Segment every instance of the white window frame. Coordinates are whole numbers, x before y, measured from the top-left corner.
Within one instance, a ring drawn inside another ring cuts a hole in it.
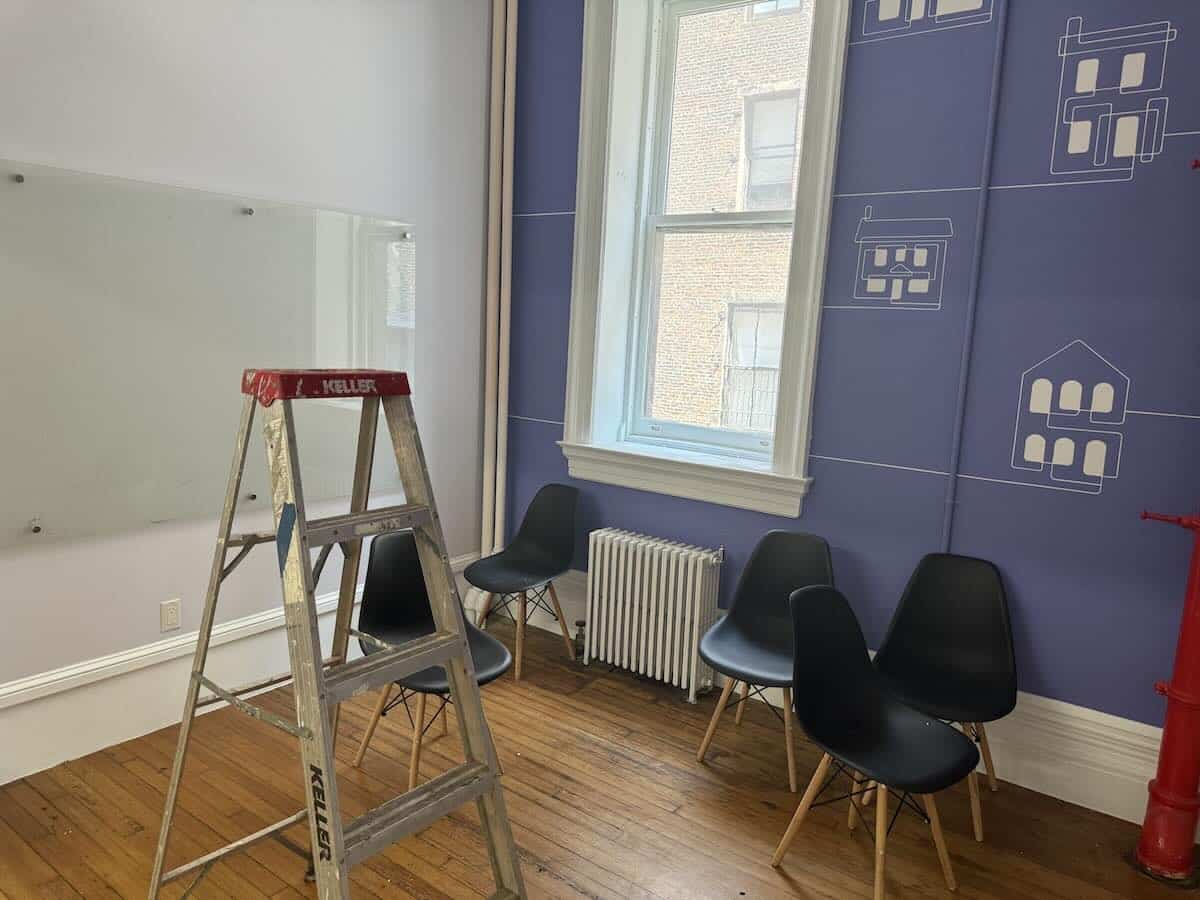
[[[798,516],[811,481],[807,474],[814,377],[849,26],[849,5],[842,0],[814,0],[814,17],[797,188],[797,209],[789,268],[775,433],[769,454],[723,454],[674,442],[631,442],[623,432],[634,384],[630,377],[631,343],[640,325],[642,231],[655,169],[643,147],[654,146],[658,118],[655,64],[660,57],[666,0],[586,0],[580,140],[566,407],[562,447],[573,477],[787,516]],[[707,7],[744,5],[745,0],[702,0]],[[767,211],[738,214],[756,222],[773,215]]]

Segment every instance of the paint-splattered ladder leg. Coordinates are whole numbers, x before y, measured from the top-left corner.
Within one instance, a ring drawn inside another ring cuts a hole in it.
[[[284,610],[298,726],[307,732],[299,737],[317,890],[319,900],[348,900],[350,894],[343,842],[342,817],[334,767],[333,736],[326,707],[322,656],[298,457],[296,447],[291,401],[284,399],[266,408],[264,415],[264,439],[272,487],[272,501],[283,590]]]
[[[383,407],[407,502],[429,507],[429,524],[415,529],[419,556],[437,630],[466,635],[462,606],[450,564],[409,396],[389,396],[384,399]],[[497,756],[483,709],[478,685],[470,653],[450,659],[445,668],[467,760],[486,763],[493,776],[491,788],[477,799],[477,805],[499,896],[508,892],[519,898],[526,897],[517,851],[506,810]]]
[[[149,900],[156,900],[160,890],[173,819],[178,797],[178,791],[185,764],[191,727],[199,697],[200,678],[205,668],[221,583],[224,577],[228,542],[231,534],[244,468],[255,406],[254,397],[245,396],[219,526],[217,539],[184,707],[173,766],[166,797],[149,890]]]

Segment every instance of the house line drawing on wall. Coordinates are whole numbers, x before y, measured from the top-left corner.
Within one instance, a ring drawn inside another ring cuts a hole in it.
[[[856,232],[857,258],[855,282],[852,290],[853,308],[891,308],[937,310],[941,308],[948,252],[954,231],[951,218],[875,218],[873,206],[867,205]]]
[[[1106,480],[1118,478],[1124,435],[1116,429],[1126,422],[1131,379],[1084,341],[1076,339],[1022,373],[1011,459],[1012,468],[1022,473],[1022,481],[1033,486],[1100,495]]]
[[[1169,45],[1178,38],[1178,31],[1168,20],[1085,32],[1082,17],[1071,17],[1059,42],[1058,54],[1062,59],[1056,121],[1052,143],[1050,171],[1061,183],[1132,180],[1137,165],[1151,163],[1164,150],[1169,102],[1165,89]]]
[[[992,19],[994,0],[865,0],[861,35],[850,44],[862,44],[974,25],[988,24]]]

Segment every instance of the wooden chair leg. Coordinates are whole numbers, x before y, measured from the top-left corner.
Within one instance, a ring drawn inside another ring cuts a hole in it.
[[[801,799],[796,811],[772,857],[771,865],[775,867],[779,866],[788,848],[796,835],[824,782],[832,760],[830,754],[824,754]]]
[[[702,762],[714,736],[718,722],[725,708],[729,698],[738,682],[734,680],[728,680],[723,689],[711,719],[696,756],[697,762]]]
[[[886,786],[878,785],[876,789],[875,847],[874,900],[883,900],[886,890],[885,868],[886,844],[888,829],[888,818],[887,814],[888,800],[888,792]]]
[[[957,885],[947,848],[934,795],[923,795],[923,803],[930,821],[931,830],[936,850],[943,872],[947,886],[950,891],[956,891]]]
[[[357,752],[353,761],[353,766],[357,768],[361,766],[370,742],[390,696],[392,685],[389,684],[382,688],[371,718],[368,723]]]
[[[748,682],[743,682],[742,698],[737,707],[735,718],[735,726],[740,726],[742,721],[750,694],[750,686]]]
[[[969,789],[972,820],[975,840],[981,843],[984,839],[979,789],[977,772],[973,771],[968,776],[968,785]]]
[[[855,794],[862,788],[863,780],[861,774],[857,771],[852,771],[851,777],[852,781],[852,791],[849,800],[848,816],[847,821],[848,829],[852,831],[856,828],[858,816],[862,808],[857,806],[859,801]]]
[[[985,729],[983,723],[974,723],[973,726],[976,731],[985,766],[989,788],[993,792],[998,791],[998,782],[995,773],[995,769]]]
[[[866,784],[866,788],[862,797],[861,803],[864,808],[870,806],[874,798],[876,791],[876,785],[874,781],[867,780]]]
[[[417,786],[424,728],[427,697],[425,693],[418,693],[417,698],[417,705],[413,729],[408,788],[411,791]]]
[[[521,592],[518,603],[518,613],[516,625],[516,637],[514,679],[519,681],[522,675],[523,657],[527,611],[527,592]]]
[[[547,583],[548,592],[552,602],[569,658],[575,660],[575,655],[574,648],[564,616],[553,583]]]
[[[783,713],[789,784],[790,792],[797,793],[797,781],[793,731],[793,721],[794,715],[791,692],[790,688],[782,688],[784,705]]]
[[[490,592],[485,595],[484,600],[477,618],[476,626],[482,629],[486,627],[486,622],[491,610],[494,600],[495,594]]]

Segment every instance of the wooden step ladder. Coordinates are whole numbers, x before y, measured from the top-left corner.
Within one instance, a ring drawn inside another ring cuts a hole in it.
[[[148,895],[155,900],[164,884],[189,876],[186,897],[219,859],[308,819],[317,894],[323,900],[350,898],[350,867],[472,800],[476,802],[496,884],[496,898],[522,898],[526,896],[501,787],[498,761],[481,703],[458,596],[412,410],[408,379],[404,373],[362,370],[247,370],[243,377],[244,401]],[[163,871],[193,719],[198,706],[222,702],[299,738],[307,808],[194,861]],[[336,777],[334,749],[339,702],[434,665],[446,667],[464,748],[465,763],[344,825]],[[278,552],[291,672],[229,691],[203,675],[221,585],[255,546],[273,542]],[[402,645],[388,645],[351,627],[363,537],[413,529],[436,625],[436,633]],[[308,521],[304,512],[292,404],[296,399],[362,398],[362,404],[350,514]],[[264,409],[263,433],[271,479],[275,531],[235,534],[232,529],[256,405]],[[367,507],[380,405],[393,446],[407,505],[369,511]],[[344,560],[330,659],[322,658],[314,586],[334,544],[341,548]],[[294,723],[243,700],[244,695],[289,682],[293,685],[297,719]],[[346,658],[351,635],[362,637],[380,651],[348,663]],[[311,566],[311,550],[321,549]]]

